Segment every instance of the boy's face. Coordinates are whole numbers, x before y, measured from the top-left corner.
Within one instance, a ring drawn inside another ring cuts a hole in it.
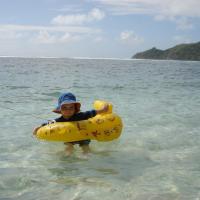
[[[74,115],[75,111],[75,104],[71,103],[73,104],[63,104],[61,107],[61,113],[64,118],[69,118]]]

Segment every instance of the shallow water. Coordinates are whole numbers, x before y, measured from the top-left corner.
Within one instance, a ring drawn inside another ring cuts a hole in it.
[[[124,199],[137,200],[200,199],[200,162],[199,158],[200,134],[200,62],[164,61],[136,60],[98,60],[42,58],[0,58],[0,86],[1,90],[0,97],[1,120],[0,147],[0,199],[11,200],[9,199],[26,200],[38,199],[45,200],[54,199],[61,200],[68,199],[73,200]],[[60,92],[72,91],[82,103],[82,110],[91,109],[93,101],[97,99],[104,99],[113,103],[114,109],[123,119],[124,127],[121,137],[113,142],[101,143],[93,141],[90,145],[94,152],[87,158],[83,157],[78,146],[72,158],[67,158],[64,154],[64,147],[62,143],[38,141],[32,135],[33,128],[48,119],[52,119],[58,116],[51,112],[55,105]]]

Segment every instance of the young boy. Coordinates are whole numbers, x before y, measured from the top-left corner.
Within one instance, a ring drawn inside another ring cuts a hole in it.
[[[52,111],[59,114],[61,114],[61,116],[51,121],[51,123],[56,122],[66,122],[77,121],[86,120],[95,116],[98,114],[109,111],[108,110],[108,105],[105,105],[102,109],[98,110],[92,110],[84,112],[80,112],[81,103],[80,105],[80,103],[76,101],[76,96],[71,93],[63,93],[59,98],[57,107]],[[66,152],[67,156],[71,155],[73,153],[74,147],[75,144],[79,144],[79,145],[82,149],[84,154],[86,154],[90,152],[90,150],[89,143],[92,141],[88,140],[80,140],[82,141],[68,142],[63,143],[66,145]],[[48,123],[45,123],[40,126],[36,128],[35,129],[33,133],[35,135],[40,127],[45,125]]]

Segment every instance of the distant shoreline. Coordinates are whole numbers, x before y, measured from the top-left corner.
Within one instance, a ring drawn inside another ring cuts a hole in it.
[[[154,47],[148,50],[141,52],[137,53],[131,57],[134,59],[136,58],[143,59],[149,59],[168,60],[173,60],[192,61],[200,61],[200,42],[198,42],[196,43],[180,44],[168,49],[164,50],[156,49],[158,48]]]

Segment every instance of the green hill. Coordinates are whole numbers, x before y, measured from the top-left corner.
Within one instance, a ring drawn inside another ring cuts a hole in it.
[[[182,44],[178,45],[174,47],[165,50],[161,50],[156,48],[155,47],[146,51],[135,54],[132,58],[145,59],[154,59],[179,60],[195,60],[200,61],[200,42],[196,42],[198,43]]]

